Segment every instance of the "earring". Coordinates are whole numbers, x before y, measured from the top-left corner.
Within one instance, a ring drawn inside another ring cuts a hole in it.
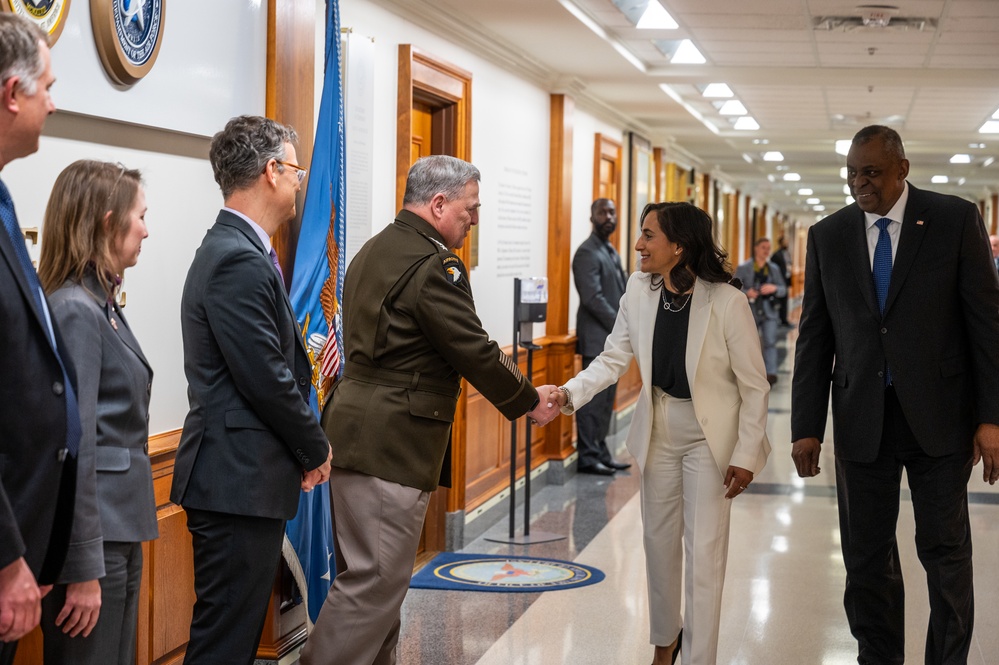
[[[680,250],[678,249],[676,250],[675,251],[675,255],[679,255],[680,254]]]

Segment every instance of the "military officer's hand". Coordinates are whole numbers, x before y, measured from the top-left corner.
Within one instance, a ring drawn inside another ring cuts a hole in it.
[[[555,418],[559,413],[559,407],[556,401],[550,399],[552,392],[557,391],[557,387],[552,385],[546,385],[537,388],[538,398],[538,403],[535,409],[531,411],[526,415],[536,424],[540,426],[545,426]]]

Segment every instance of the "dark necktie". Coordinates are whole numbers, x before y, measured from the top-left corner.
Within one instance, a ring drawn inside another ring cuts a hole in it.
[[[42,300],[41,287],[37,274],[31,263],[9,191],[4,183],[0,180],[0,217],[3,221],[5,229],[10,239],[37,306],[38,314],[44,325],[51,345],[62,370],[65,395],[67,429],[66,434],[66,447],[70,455],[76,457],[82,432],[76,395],[56,346],[54,335],[47,321],[45,308]],[[45,414],[31,414],[32,417],[43,418]]]
[[[880,312],[883,318],[890,284],[892,265],[891,241],[887,228],[891,221],[887,218],[881,218],[875,222],[879,230],[878,238],[874,253],[872,270]],[[884,382],[885,386],[892,385],[890,370],[886,363],[885,367]]]
[[[273,247],[271,247],[269,253],[272,262],[282,281],[284,281],[283,272],[278,259],[276,252]]]

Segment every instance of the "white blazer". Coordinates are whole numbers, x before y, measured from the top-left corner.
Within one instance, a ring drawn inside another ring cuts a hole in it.
[[[705,282],[697,278],[691,298],[685,365],[695,413],[722,477],[731,464],[759,474],[765,464],[771,448],[766,432],[769,389],[757,329],[747,298],[742,292],[728,284]],[[661,292],[650,288],[651,274],[635,272],[629,280],[615,324],[602,353],[584,370],[564,385],[570,390],[574,410],[585,404],[599,392],[618,380],[628,369],[633,358],[637,361],[642,379],[641,391],[626,442],[640,469],[644,471],[652,430],[652,348],[656,318],[661,305]]]

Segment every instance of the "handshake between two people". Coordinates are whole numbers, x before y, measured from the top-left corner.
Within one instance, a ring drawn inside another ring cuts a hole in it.
[[[560,407],[564,405],[565,400],[563,395],[556,385],[545,385],[537,388],[538,398],[538,403],[535,409],[526,414],[535,425],[544,426],[550,423],[560,412]]]

